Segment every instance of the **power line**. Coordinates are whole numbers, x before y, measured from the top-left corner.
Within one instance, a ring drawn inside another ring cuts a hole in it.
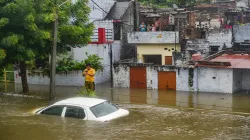
[[[114,20],[120,20],[118,19],[117,19],[110,15],[109,12],[106,11],[93,0],[91,0],[94,4],[104,12],[108,15],[105,16],[108,16],[112,18]],[[123,21],[122,24],[129,26],[133,26],[134,25],[125,24]],[[129,6],[128,5],[128,7],[129,7]]]

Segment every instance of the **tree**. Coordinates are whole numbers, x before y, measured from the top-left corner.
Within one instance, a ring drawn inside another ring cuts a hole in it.
[[[63,52],[69,47],[78,47],[86,45],[90,41],[90,37],[92,34],[93,29],[93,25],[88,22],[88,15],[90,11],[89,7],[87,5],[88,0],[78,0],[73,4],[69,2],[66,3],[60,7],[56,5],[56,1],[60,4],[67,0],[0,0],[0,47],[1,45],[0,54],[0,60],[3,59],[5,63],[19,63],[22,82],[23,92],[25,93],[29,92],[27,80],[26,67],[26,61],[34,60],[40,58],[49,58],[50,53],[53,39],[53,24],[55,20],[56,12],[57,7],[58,9],[59,18],[58,39],[58,46],[57,48],[59,53]]]

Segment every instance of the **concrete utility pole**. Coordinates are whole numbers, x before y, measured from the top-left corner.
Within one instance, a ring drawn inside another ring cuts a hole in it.
[[[54,97],[55,93],[55,83],[56,79],[55,81],[56,71],[56,58],[57,42],[57,38],[58,22],[58,11],[57,0],[55,0],[56,8],[55,17],[56,15],[54,23],[54,34],[53,43],[51,55],[51,65],[50,80],[50,94],[49,98],[51,101]]]
[[[55,95],[55,88],[56,84],[55,86],[56,80],[55,81],[56,73],[56,62],[57,46],[58,24],[58,9],[67,2],[70,0],[67,0],[61,4],[59,6],[58,4],[58,0],[55,0],[56,9],[55,14],[56,18],[55,16],[54,27],[54,32],[53,43],[51,55],[51,62],[50,79],[50,89],[49,100],[53,100]]]

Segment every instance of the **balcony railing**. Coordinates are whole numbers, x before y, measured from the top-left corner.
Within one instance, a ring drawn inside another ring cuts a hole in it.
[[[114,41],[113,29],[112,31],[112,29],[108,29],[101,28],[97,29],[94,29],[93,34],[91,37],[91,44],[101,44],[110,43]]]
[[[136,32],[128,33],[128,43],[137,44],[170,44],[179,43],[179,32],[177,31],[160,31],[158,32]]]

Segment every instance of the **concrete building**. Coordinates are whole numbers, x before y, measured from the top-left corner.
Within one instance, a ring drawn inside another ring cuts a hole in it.
[[[89,15],[90,22],[101,20],[103,20],[114,5],[115,4],[115,0],[89,0],[88,5],[90,7],[91,11]]]
[[[137,44],[137,56],[139,60],[139,62],[146,63],[152,63],[158,65],[173,65],[174,63],[173,56],[173,52],[178,52],[182,49],[180,49],[179,38],[179,32],[177,31],[162,31],[158,32],[133,32],[128,34],[128,42],[130,43]]]
[[[186,61],[192,60],[191,59],[192,55],[196,53],[198,53],[202,55],[202,57],[206,57],[210,55],[218,52],[222,50],[223,49],[231,48],[233,43],[232,42],[232,30],[230,29],[217,29],[219,30],[214,30],[207,33],[205,38],[203,39],[193,39],[187,40],[186,47],[186,52],[185,50]]]
[[[178,71],[177,76],[177,90],[184,91],[198,91],[207,92],[228,93],[232,93],[243,90],[250,90],[250,54],[246,52],[223,52],[218,53],[200,61],[199,61],[194,65],[189,65],[182,67],[180,67],[176,70]]]
[[[113,21],[114,33],[114,40],[120,40],[121,42],[121,59],[127,59],[136,57],[136,49],[134,44],[132,44],[128,43],[127,37],[127,33],[129,33],[135,30],[138,25],[138,18],[139,18],[137,13],[139,12],[139,4],[137,1],[129,0],[116,0],[115,4],[113,6],[104,19],[107,20],[111,20]]]

